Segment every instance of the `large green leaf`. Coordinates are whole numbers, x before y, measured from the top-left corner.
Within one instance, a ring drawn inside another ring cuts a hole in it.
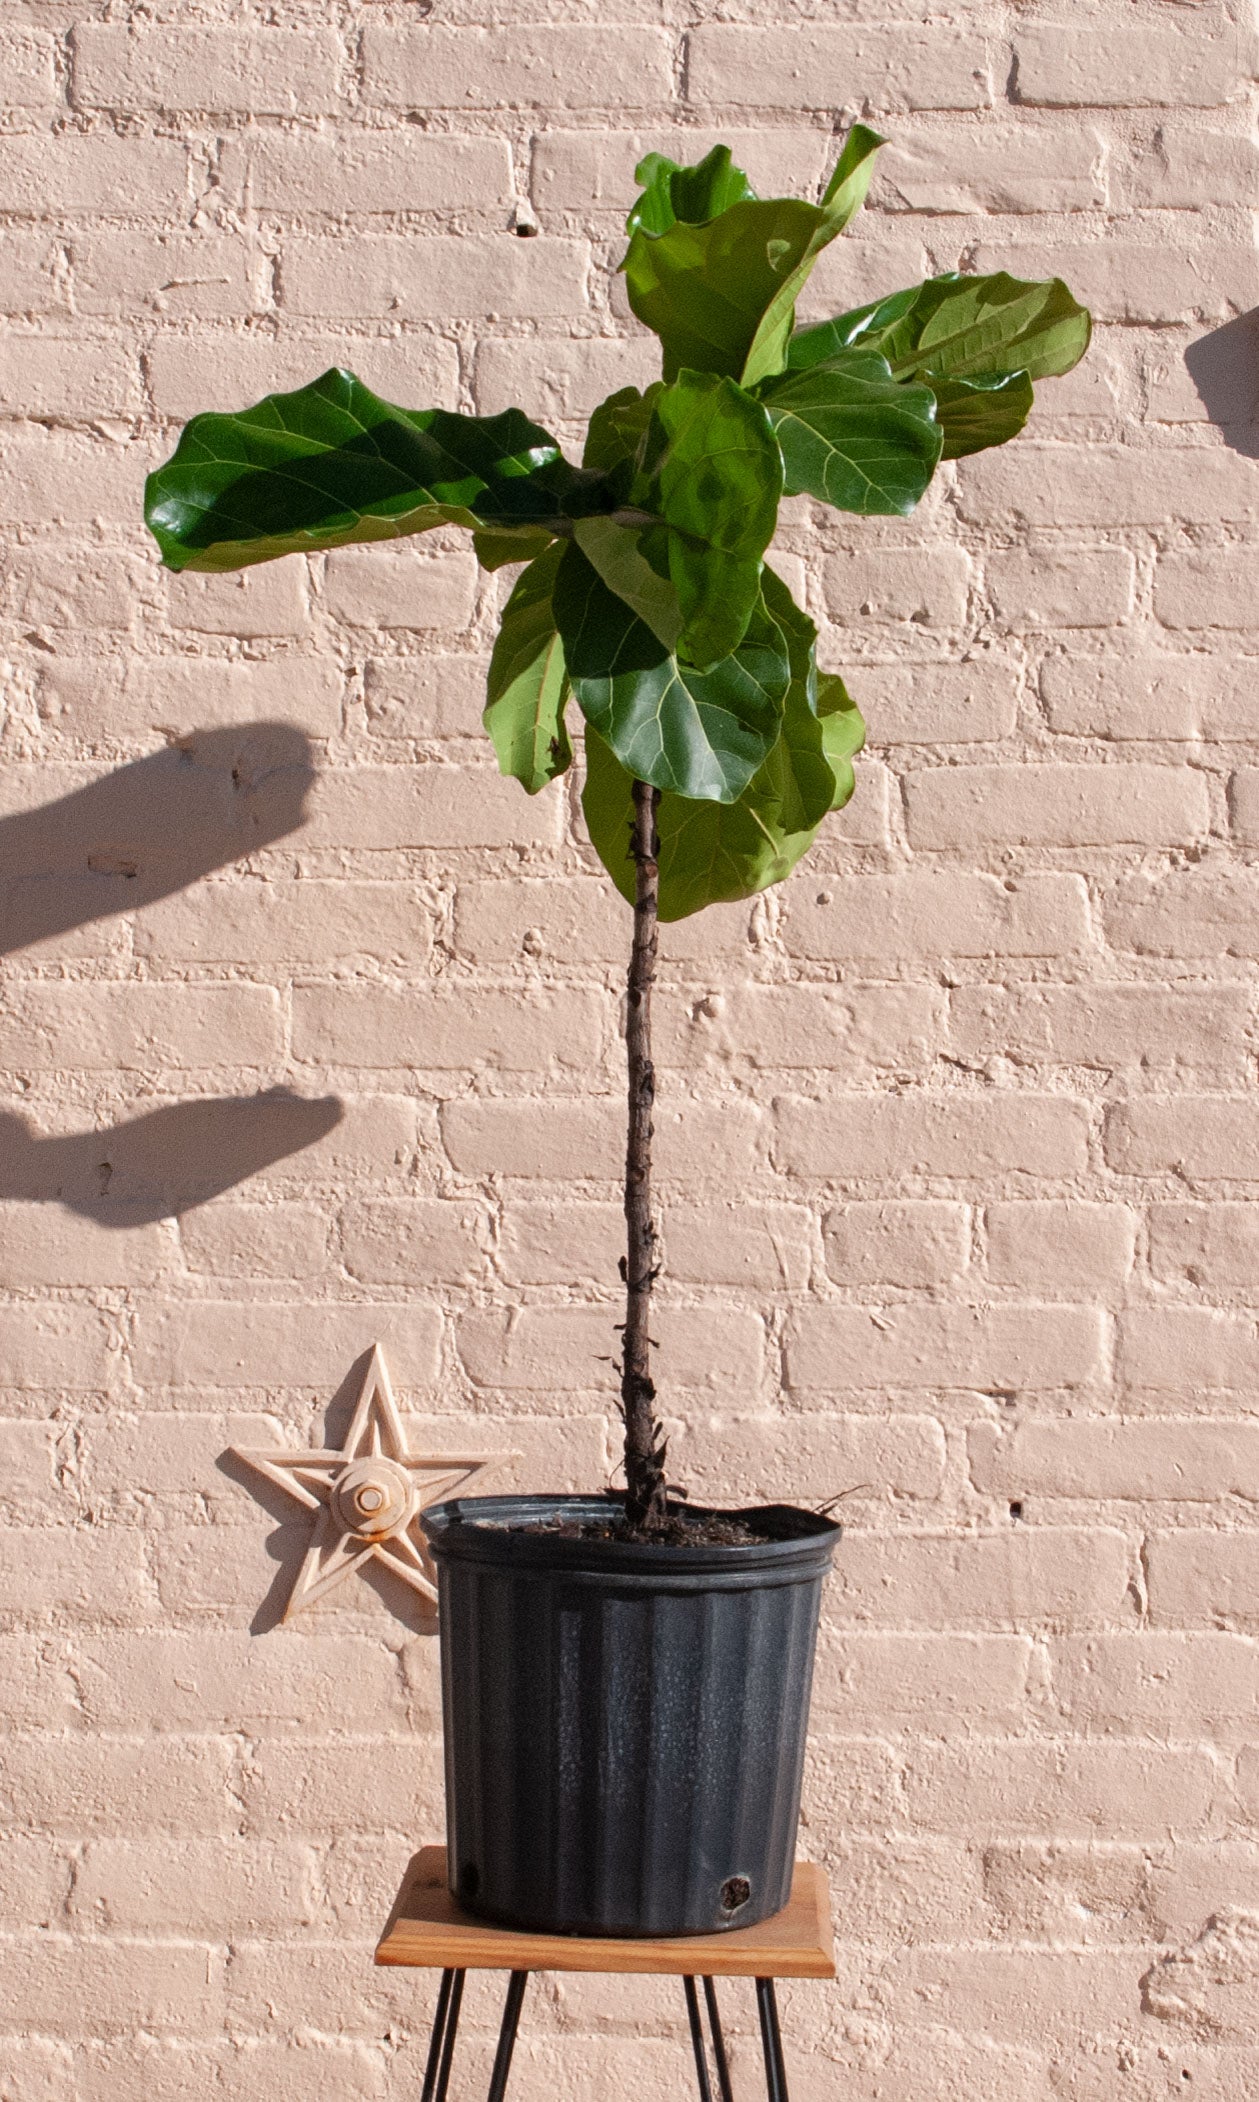
[[[445,523],[513,530],[542,528],[609,507],[613,499],[599,476],[570,466],[548,434],[515,409],[485,419],[437,410],[410,412],[385,403],[349,373],[334,368],[300,391],[272,396],[238,415],[200,414],[185,426],[172,459],[148,478],[145,515],[169,567],[224,571],[287,554],[413,534]]]
[[[765,408],[728,378],[686,371],[657,393],[631,502],[661,517],[667,528],[667,560],[683,623],[676,644],[678,656],[706,669],[738,648],[759,599],[762,557],[775,528],[783,484],[783,462]]]
[[[749,386],[782,369],[798,296],[818,255],[843,229],[864,200],[880,138],[863,125],[852,129],[821,206],[794,199],[760,200],[745,197],[698,224],[679,216],[660,233],[637,223],[623,264],[631,308],[661,338],[666,380],[685,368],[728,375]],[[670,199],[678,210],[677,175],[671,178]]]
[[[755,199],[756,195],[743,171],[733,164],[729,148],[718,144],[699,163],[686,167],[657,152],[647,155],[635,168],[635,179],[643,188],[643,193],[635,202],[627,218],[627,231],[632,234],[640,226],[652,234],[661,234],[679,220],[694,224],[704,223],[738,202]]]
[[[936,422],[936,397],[928,387],[899,384],[882,355],[859,350],[840,353],[832,362],[770,378],[759,390],[783,455],[786,494],[808,493],[841,509],[858,513],[905,515],[920,501],[941,456],[942,434]]]
[[[786,645],[780,630],[759,605],[737,650],[703,673],[682,661],[607,585],[575,541],[563,551],[554,592],[554,610],[575,695],[585,715],[634,777],[691,798],[729,802],[739,795],[776,740],[790,676]]]
[[[627,494],[636,470],[639,453],[649,425],[655,402],[664,384],[656,381],[643,393],[631,386],[617,391],[597,407],[590,418],[583,454],[583,466],[607,478],[621,497]]]
[[[933,376],[980,380],[1024,371],[1031,380],[1064,374],[1077,363],[1088,346],[1091,324],[1088,312],[1077,303],[1062,280],[1020,281],[1004,273],[970,277],[951,272],[834,319],[796,332],[788,349],[787,365],[798,370],[833,358],[837,352],[857,346],[882,352],[897,377],[931,381]]]
[[[553,617],[552,594],[563,546],[558,540],[522,573],[508,601],[491,658],[483,722],[493,741],[502,773],[517,778],[531,795],[569,768],[572,753],[563,717],[568,690],[563,648]]]
[[[932,387],[936,399],[938,420],[943,436],[942,459],[959,458],[1008,441],[1023,428],[1034,402],[1032,381],[1023,371],[984,379],[960,380],[933,376]]]
[[[681,614],[677,591],[667,573],[667,551],[659,548],[659,536],[617,522],[608,516],[579,521],[574,528],[574,539],[605,584],[640,617],[669,651],[675,651],[681,627]],[[653,566],[644,550],[649,546],[659,562],[662,551],[665,557],[660,567]]]
[[[816,630],[778,578],[765,570],[765,600],[789,647],[792,676],[779,739],[736,803],[697,802],[668,792],[661,796],[658,813],[661,919],[675,921],[714,903],[744,899],[785,877],[808,848],[828,810],[841,807],[853,790],[851,755],[861,745],[861,721],[838,679],[816,679],[813,652]],[[621,894],[632,903],[635,871],[628,850],[633,781],[604,740],[589,726],[586,733],[587,776],[582,799],[585,818],[596,851]],[[819,721],[814,698],[828,713]]]

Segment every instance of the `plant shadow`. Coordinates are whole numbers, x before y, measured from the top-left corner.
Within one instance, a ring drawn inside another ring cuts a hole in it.
[[[1231,449],[1247,457],[1259,457],[1259,308],[1229,322],[1192,342],[1184,353],[1184,363],[1210,419]]]

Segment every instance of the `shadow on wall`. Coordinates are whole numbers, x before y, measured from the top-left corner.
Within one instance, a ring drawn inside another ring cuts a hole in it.
[[[109,1131],[40,1137],[18,1115],[0,1112],[0,1199],[59,1202],[104,1228],[128,1228],[183,1214],[321,1139],[340,1122],[345,1111],[338,1097],[303,1098],[282,1087],[257,1095],[169,1104]]]
[[[198,879],[298,830],[315,776],[310,740],[290,723],[259,721],[231,728],[190,732],[170,746],[48,805],[0,818],[0,955],[10,954],[96,919],[135,910],[196,883]],[[336,1096],[308,1100],[279,1087],[256,1095],[165,1105],[111,1131],[42,1137],[15,1114],[0,1112],[0,1198],[58,1202],[105,1227],[130,1227],[181,1214],[323,1138],[344,1115]]]
[[[55,802],[0,819],[0,955],[10,954],[94,920],[134,910],[187,887],[207,874],[296,831],[304,821],[306,800],[315,778],[310,742],[301,729],[280,722],[255,722],[235,728],[191,732],[163,751],[144,758]]]
[[[1253,310],[1196,340],[1185,350],[1185,365],[1209,417],[1231,449],[1248,457],[1259,457],[1259,309]]]

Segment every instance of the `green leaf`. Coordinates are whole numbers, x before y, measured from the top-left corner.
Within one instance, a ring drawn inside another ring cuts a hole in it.
[[[1031,380],[1064,374],[1080,360],[1089,343],[1091,319],[1061,280],[1021,281],[1002,273],[966,277],[953,272],[795,334],[788,351],[788,365],[797,370],[827,360],[840,351],[857,345],[883,353],[897,377],[930,381],[934,375],[978,381],[1024,371]]]
[[[485,419],[435,410],[409,412],[382,401],[350,374],[334,368],[303,390],[274,396],[236,415],[202,414],[185,426],[172,459],[148,478],[145,515],[170,568],[224,571],[283,555],[418,533],[445,523],[498,528],[545,527],[612,506],[601,478],[570,466],[548,434],[515,409]]]
[[[718,144],[700,163],[685,167],[658,153],[648,154],[635,169],[635,180],[644,187],[644,193],[634,204],[627,218],[627,231],[632,234],[639,226],[654,234],[663,233],[678,220],[693,224],[705,223],[737,202],[754,199],[756,194],[743,171],[733,165],[729,148]]]
[[[759,598],[762,557],[775,529],[783,482],[782,460],[765,408],[728,378],[687,371],[656,393],[640,469],[630,501],[661,517],[667,528],[667,559],[683,622],[675,645],[679,656],[706,669],[739,647]]]
[[[817,709],[824,753],[833,775],[835,786],[831,807],[838,810],[849,800],[855,788],[855,775],[851,762],[865,743],[865,724],[840,675],[819,673],[817,684]]]
[[[643,620],[609,589],[575,541],[563,551],[552,602],[574,691],[583,712],[634,777],[691,798],[729,802],[738,796],[777,738],[790,672],[785,643],[777,626],[759,606],[738,649],[704,673],[678,659]]]
[[[662,383],[656,381],[643,393],[631,386],[614,393],[595,409],[590,419],[583,455],[583,466],[609,478],[620,497],[628,492],[634,469]]]
[[[782,368],[797,298],[820,251],[841,232],[863,200],[871,176],[873,155],[882,140],[865,126],[854,126],[821,207],[795,199],[737,201],[700,225],[679,218],[660,232],[638,223],[623,264],[632,310],[661,337],[666,380],[685,368],[741,378],[746,387]]]
[[[944,443],[941,458],[959,458],[1008,441],[1022,429],[1033,405],[1032,381],[1024,371],[1003,376],[971,380],[933,379],[933,386]]]
[[[558,540],[522,573],[508,601],[493,651],[488,676],[488,701],[482,718],[495,746],[501,773],[517,778],[531,795],[567,769],[573,756],[563,718],[569,689],[561,640],[556,628],[552,608],[552,592],[564,547]]]
[[[941,457],[942,433],[936,422],[936,397],[929,388],[897,383],[885,359],[876,353],[848,350],[828,363],[784,374],[763,383],[760,393],[782,452],[786,494],[808,493],[845,511],[906,516],[920,500]]]
[[[667,575],[659,574],[642,551],[648,536],[638,529],[619,525],[612,518],[600,517],[578,522],[574,528],[574,539],[605,584],[640,617],[669,651],[674,651],[682,625],[677,591]]]
[[[729,804],[698,802],[671,793],[662,794],[658,812],[661,919],[675,921],[714,903],[744,899],[785,877],[807,849],[828,809],[841,807],[853,790],[851,756],[861,742],[860,719],[838,680],[817,680],[812,657],[816,630],[772,571],[765,570],[765,599],[789,646],[792,676],[779,739],[738,800]],[[601,737],[586,728],[587,777],[582,800],[588,830],[602,862],[622,895],[633,903],[634,871],[628,850],[633,780]],[[824,721],[814,711],[814,686],[830,688]],[[825,748],[831,722],[844,732],[834,736],[839,779]]]
[[[481,567],[491,572],[503,567],[533,560],[547,549],[554,537],[546,529],[530,527],[511,531],[475,531],[472,537],[474,554]]]

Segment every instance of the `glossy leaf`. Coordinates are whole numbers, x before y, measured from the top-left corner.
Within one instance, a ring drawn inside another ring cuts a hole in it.
[[[765,409],[731,380],[705,373],[685,372],[656,393],[640,469],[631,493],[631,503],[659,516],[668,529],[665,545],[669,574],[676,590],[682,623],[675,647],[680,658],[706,669],[739,647],[759,598],[762,557],[775,528],[783,484],[782,459]]]
[[[675,650],[682,620],[676,588],[667,574],[667,559],[663,570],[653,567],[643,550],[647,537],[641,529],[620,525],[611,518],[601,517],[579,522],[574,529],[574,539],[605,584],[640,617],[669,651]]]
[[[515,564],[532,561],[552,544],[553,535],[545,528],[523,528],[512,531],[474,531],[472,538],[473,550],[480,566],[490,572]]]
[[[942,459],[960,458],[1008,441],[1022,429],[1034,403],[1033,384],[1024,371],[982,380],[932,379],[937,408],[937,417],[943,436]]]
[[[743,171],[733,164],[729,148],[718,144],[699,163],[686,167],[657,152],[647,155],[635,168],[635,179],[643,188],[643,194],[634,204],[627,218],[627,231],[632,233],[640,226],[650,233],[661,234],[679,220],[692,224],[702,224],[738,202],[754,199],[756,195]]]
[[[731,804],[699,803],[665,792],[658,809],[661,919],[675,921],[713,904],[747,898],[786,876],[810,845],[827,810],[840,807],[852,792],[851,752],[859,747],[859,718],[845,696],[847,714],[836,714],[848,730],[838,781],[824,750],[825,726],[814,713],[813,625],[771,571],[765,570],[766,598],[789,646],[793,673],[779,739],[738,800]],[[582,800],[588,831],[606,869],[622,895],[632,903],[635,875],[628,851],[633,780],[601,737],[586,729],[587,777]]]
[[[819,673],[817,685],[817,707],[824,753],[833,775],[835,784],[831,809],[841,809],[855,791],[855,776],[851,761],[865,744],[865,724],[840,675]]]
[[[863,201],[872,170],[872,156],[882,141],[864,126],[854,126],[827,191],[827,202],[817,207],[798,199],[760,200],[744,198],[698,226],[680,218],[660,233],[637,224],[624,263],[631,308],[661,338],[666,380],[684,369],[721,373],[750,385],[782,369],[797,299],[817,256],[843,229]]]
[[[583,466],[607,478],[621,498],[627,494],[637,466],[638,457],[662,383],[656,381],[643,393],[631,386],[613,394],[597,407],[591,416],[583,453]]]
[[[921,499],[941,456],[942,434],[936,422],[936,397],[929,388],[897,383],[885,359],[875,353],[849,350],[827,364],[781,375],[764,383],[760,391],[783,456],[786,494],[807,493],[844,510],[867,514],[907,515]]]
[[[1031,380],[1064,374],[1080,360],[1089,342],[1091,319],[1061,280],[1021,281],[1002,273],[968,277],[951,272],[829,321],[797,332],[788,350],[788,364],[795,370],[826,361],[841,350],[858,346],[882,352],[897,377],[930,380],[933,375],[975,380],[1025,372]]]
[[[790,674],[785,644],[778,628],[759,607],[738,650],[704,673],[682,662],[605,583],[576,543],[569,543],[560,562],[553,604],[574,693],[585,715],[634,777],[691,798],[729,802],[738,796],[775,741]]]
[[[517,582],[508,601],[491,658],[488,679],[488,701],[482,718],[495,746],[501,773],[517,778],[532,795],[570,766],[572,753],[563,717],[569,690],[562,645],[553,616],[552,594],[563,546],[558,540],[526,569]]]
[[[437,410],[409,412],[382,401],[350,374],[334,368],[303,390],[271,397],[237,415],[201,414],[185,426],[172,459],[148,478],[145,515],[169,568],[225,571],[283,555],[413,534],[446,523],[502,529],[543,526],[611,506],[600,478],[570,466],[548,434],[515,409],[484,419]]]

